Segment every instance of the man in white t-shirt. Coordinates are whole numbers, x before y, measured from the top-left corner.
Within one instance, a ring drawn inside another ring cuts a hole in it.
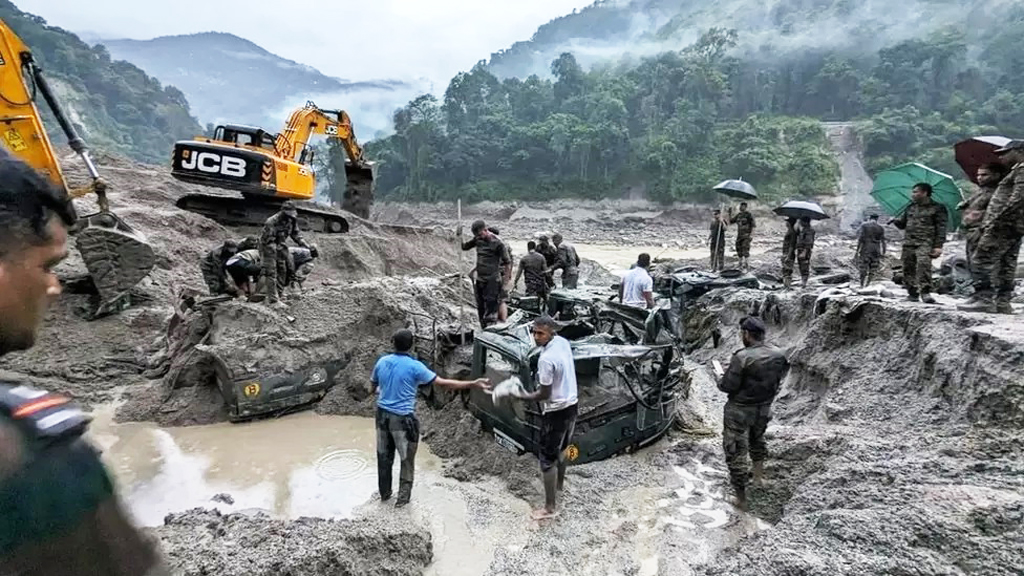
[[[577,385],[573,355],[569,340],[556,335],[557,323],[551,318],[545,315],[533,321],[532,333],[535,343],[544,349],[539,356],[536,377],[537,391],[518,395],[521,400],[539,400],[542,409],[539,457],[545,494],[545,507],[533,512],[532,517],[537,520],[557,517],[556,497],[563,487],[567,463],[565,452],[570,444],[578,411]]]
[[[619,296],[622,303],[633,307],[650,309],[655,307],[653,295],[653,280],[648,272],[651,262],[650,254],[641,253],[635,266],[624,275],[619,290]]]

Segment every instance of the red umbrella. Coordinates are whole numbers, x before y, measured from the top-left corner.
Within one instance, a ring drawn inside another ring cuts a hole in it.
[[[971,181],[977,184],[976,172],[981,165],[989,163],[1000,163],[1000,158],[993,151],[1006,145],[1011,139],[1000,136],[980,136],[957,143],[954,147],[956,161],[964,171]]]

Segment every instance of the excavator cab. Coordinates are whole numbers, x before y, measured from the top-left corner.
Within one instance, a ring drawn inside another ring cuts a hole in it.
[[[129,292],[155,265],[155,256],[152,248],[143,236],[109,210],[105,183],[101,180],[85,144],[64,112],[28,48],[1,19],[0,22],[0,115],[0,129],[3,144],[8,151],[44,175],[56,186],[68,193],[68,201],[92,193],[97,195],[99,209],[97,213],[79,217],[76,227],[71,231],[100,297],[100,302],[95,317],[119,311],[127,301]],[[42,96],[66,135],[70,146],[82,159],[92,179],[91,185],[74,190],[67,185],[35,103],[36,95]]]
[[[213,140],[243,146],[250,146],[262,148],[273,151],[275,148],[275,136],[260,128],[256,127],[237,125],[221,125],[216,127]]]

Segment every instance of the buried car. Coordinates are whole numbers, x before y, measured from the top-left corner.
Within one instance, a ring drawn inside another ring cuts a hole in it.
[[[573,351],[578,387],[579,413],[567,455],[570,464],[583,464],[647,446],[660,438],[675,421],[677,400],[688,395],[688,382],[674,344],[630,344],[618,337],[596,330],[587,322],[575,321],[564,325],[560,333],[568,338]],[[472,377],[486,377],[497,383],[516,377],[528,392],[536,389],[536,369],[541,350],[534,345],[527,322],[497,331],[488,330],[476,334],[473,348]],[[466,398],[468,408],[494,436],[496,443],[516,453],[537,452],[540,438],[540,409],[536,402],[495,402],[490,392],[471,390]]]

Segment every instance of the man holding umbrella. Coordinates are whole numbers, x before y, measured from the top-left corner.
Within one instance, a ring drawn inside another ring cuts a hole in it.
[[[908,295],[907,300],[934,304],[936,300],[931,296],[932,286],[932,268],[931,259],[940,257],[945,239],[948,215],[945,206],[932,200],[933,187],[924,181],[913,185],[911,197],[913,201],[898,218],[890,221],[898,228],[906,231],[901,254],[904,282]]]
[[[1013,167],[994,192],[987,208],[971,264],[972,280],[975,293],[970,300],[958,308],[964,311],[1013,313],[1010,305],[1016,268],[1024,227],[1024,140],[1014,140],[996,150],[1005,165]],[[998,292],[993,295],[993,283]]]
[[[740,268],[744,270],[748,270],[749,264],[748,260],[749,258],[753,230],[756,226],[753,215],[748,211],[746,202],[741,202],[738,213],[733,215],[731,206],[729,209],[729,223],[737,225],[736,251],[740,262]]]
[[[964,232],[966,240],[966,254],[969,267],[981,235],[983,221],[990,201],[1001,180],[1007,175],[1008,168],[998,163],[989,163],[981,166],[977,169],[976,176],[979,190],[961,203],[957,207],[963,214],[961,227]]]

